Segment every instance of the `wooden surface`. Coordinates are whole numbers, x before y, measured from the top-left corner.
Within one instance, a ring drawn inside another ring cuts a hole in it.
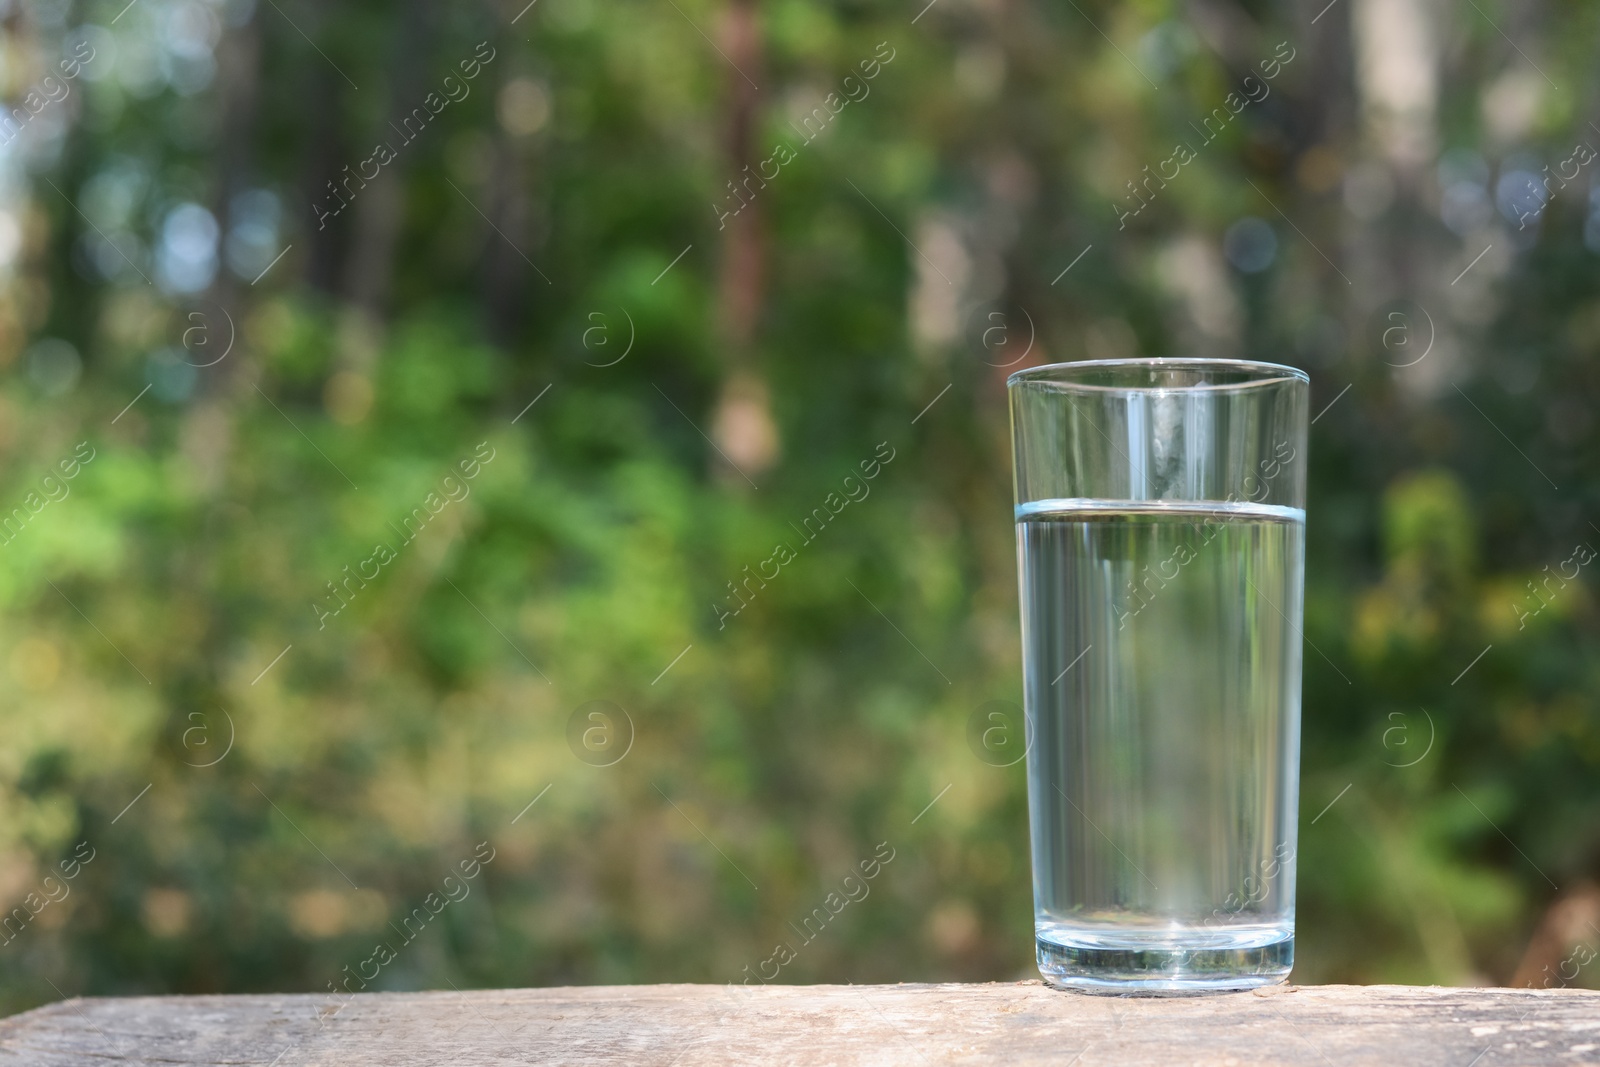
[[[1569,990],[1451,989],[1386,986],[1292,987],[1194,998],[1107,998],[1051,991],[1037,982],[987,985],[771,986],[744,992],[716,986],[583,987],[500,991],[369,994],[353,997],[332,1017],[338,1002],[312,995],[223,996],[70,1000],[0,1021],[0,1064],[39,1067],[122,1064],[376,1065],[462,1067],[520,1064],[628,1065],[865,1064],[1239,1065],[1452,1065],[1462,1067],[1600,1063],[1600,992]]]

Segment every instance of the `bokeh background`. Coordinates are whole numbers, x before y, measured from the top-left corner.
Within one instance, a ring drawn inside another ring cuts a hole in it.
[[[870,888],[780,968],[782,982],[1006,979],[1032,973],[1024,773],[971,743],[973,714],[1021,695],[1004,375],[1034,363],[1138,355],[1244,356],[1306,367],[1313,382],[1297,981],[1600,985],[1600,678],[1592,547],[1600,544],[1600,160],[1599,8],[1573,0],[1083,0],[1034,5],[1002,0],[547,0],[435,5],[424,0],[2,0],[0,31],[0,652],[0,1008],[13,1011],[64,995],[326,989],[396,945],[369,988],[745,980],[860,861],[891,853]],[[469,882],[444,882],[485,841],[493,857]],[[864,497],[846,501],[846,476],[883,457]],[[819,507],[831,520],[806,544],[796,528]]]

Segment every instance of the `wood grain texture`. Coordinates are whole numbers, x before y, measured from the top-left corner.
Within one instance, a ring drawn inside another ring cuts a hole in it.
[[[1053,991],[1036,982],[985,985],[771,986],[745,991],[716,986],[676,985],[357,995],[343,1005],[312,995],[216,996],[70,1000],[0,1021],[0,1064],[39,1067],[141,1063],[291,1067],[363,1065],[475,1067],[521,1064],[630,1065],[788,1064],[803,1067],[837,1064],[1172,1065],[1452,1065],[1456,1067],[1600,1064],[1600,992],[1569,990],[1452,989],[1390,986],[1291,987],[1193,998],[1109,998]]]

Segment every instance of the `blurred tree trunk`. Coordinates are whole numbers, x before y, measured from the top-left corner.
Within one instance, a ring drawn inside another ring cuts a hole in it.
[[[342,100],[346,84],[338,74],[323,64],[310,70],[304,81],[302,112],[311,115],[310,138],[305,150],[303,177],[304,201],[309,221],[307,227],[309,249],[307,257],[306,281],[312,288],[328,294],[335,290],[347,231],[333,217],[319,218],[319,211],[337,203],[328,185],[343,164],[346,142],[341,129]]]
[[[483,281],[490,337],[499,345],[510,346],[525,318],[530,287],[543,288],[550,284],[545,278],[533,274],[524,255],[533,258],[534,212],[531,195],[533,149],[527,138],[504,132],[496,138],[489,184],[491,199],[487,211],[503,238],[495,234],[488,235],[489,244],[485,260]]]
[[[221,243],[219,250],[219,269],[211,290],[211,298],[226,307],[234,308],[241,294],[238,281],[226,267],[226,237],[232,226],[232,204],[235,196],[250,185],[255,163],[255,145],[259,104],[261,44],[257,13],[234,32],[225,34],[218,47],[220,142],[217,155],[212,210],[218,224]]]
[[[218,46],[217,119],[219,141],[214,160],[212,207],[219,233],[218,270],[202,304],[187,302],[179,306],[183,316],[175,325],[185,360],[200,367],[199,400],[184,413],[183,448],[201,487],[211,495],[220,492],[225,483],[235,424],[235,400],[251,390],[253,378],[238,371],[243,359],[241,329],[250,309],[243,300],[248,292],[227,266],[227,236],[233,225],[233,202],[238,193],[252,185],[260,101],[261,36],[258,13],[237,29],[224,35]]]
[[[1522,957],[1508,983],[1512,986],[1541,988],[1562,987],[1573,981],[1595,957],[1600,944],[1600,886],[1585,880],[1550,904],[1531,937]]]
[[[725,140],[731,183],[741,191],[731,196],[744,205],[724,220],[718,286],[717,326],[727,355],[728,372],[713,420],[713,435],[725,455],[747,476],[767,469],[778,456],[778,441],[767,388],[756,366],[755,342],[764,303],[768,240],[765,225],[765,183],[759,176],[760,153],[757,146],[758,92],[756,80],[762,73],[762,50],[756,0],[733,0],[724,15],[721,35],[729,62],[729,106]]]
[[[424,80],[430,53],[430,7],[426,0],[410,0],[405,4],[395,46],[385,124],[374,134],[373,146],[382,141],[393,145],[397,158],[362,188],[356,207],[353,242],[344,280],[345,294],[360,323],[354,324],[360,334],[375,335],[381,327],[393,278],[393,265],[403,220],[404,180],[415,151],[410,145],[393,143],[394,131],[413,108],[422,106],[427,90]],[[350,354],[359,369],[365,369],[372,356],[359,341]],[[442,131],[424,130],[424,135],[442,136]],[[347,328],[346,342],[354,340]],[[366,152],[357,152],[357,157],[366,158]]]
[[[719,288],[719,327],[735,361],[747,359],[759,319],[764,292],[765,256],[764,200],[758,182],[740,195],[755,194],[748,204],[727,219],[724,230]],[[747,174],[756,172],[759,161],[755,139],[759,91],[749,80],[760,73],[761,47],[755,0],[733,0],[726,13],[722,35],[732,64],[738,69],[729,73],[729,108],[726,132],[727,161],[734,185],[745,189],[742,183]]]

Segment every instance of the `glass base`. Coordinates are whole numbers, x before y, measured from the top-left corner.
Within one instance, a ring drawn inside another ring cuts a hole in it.
[[[1150,931],[1076,927],[1058,923],[1040,924],[1036,939],[1038,967],[1046,983],[1058,988],[1110,995],[1173,995],[1244,990],[1285,982],[1293,966],[1293,925],[1254,926],[1220,930],[1215,928]]]

